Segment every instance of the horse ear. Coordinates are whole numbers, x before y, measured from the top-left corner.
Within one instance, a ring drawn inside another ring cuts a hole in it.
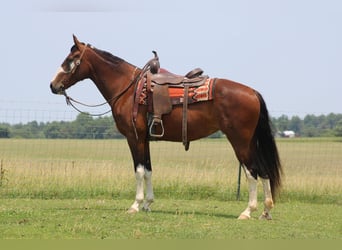
[[[73,33],[73,38],[75,45],[75,47],[76,45],[79,50],[81,46],[80,47],[81,43],[75,35]]]

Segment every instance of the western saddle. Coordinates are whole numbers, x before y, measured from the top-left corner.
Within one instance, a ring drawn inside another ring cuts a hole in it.
[[[142,79],[144,79],[146,83],[147,92],[152,94],[147,96],[152,98],[152,106],[153,110],[151,115],[149,117],[149,136],[153,138],[161,138],[164,134],[164,129],[162,116],[171,112],[172,110],[172,103],[169,94],[169,88],[184,88],[182,120],[182,141],[186,151],[189,149],[190,142],[189,142],[187,134],[187,121],[188,99],[189,88],[202,86],[209,77],[203,74],[203,70],[199,68],[196,68],[188,73],[184,76],[174,74],[161,69],[160,70],[159,58],[156,52],[153,50],[154,56],[143,68]],[[141,90],[136,91],[135,103],[137,103]],[[159,126],[160,128],[160,133],[155,132]]]

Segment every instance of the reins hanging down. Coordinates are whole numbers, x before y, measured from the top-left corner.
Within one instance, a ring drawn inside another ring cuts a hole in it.
[[[103,103],[99,104],[91,105],[80,102],[67,95],[66,91],[64,91],[63,95],[65,96],[67,105],[68,105],[72,106],[75,110],[82,114],[86,114],[92,116],[102,116],[111,112],[111,109],[102,113],[94,114],[90,114],[92,113],[85,112],[81,110],[77,107],[76,107],[74,103],[80,104],[80,105],[88,107],[99,107],[104,105],[108,103],[109,104],[107,101]]]
[[[102,113],[94,114],[90,114],[92,113],[85,112],[79,109],[74,103],[87,107],[92,107],[90,108],[105,106],[103,105],[109,104],[110,106],[114,104],[130,87],[136,83],[140,76],[140,74],[137,76],[135,76],[135,74],[138,68],[136,66],[132,75],[132,80],[129,85],[125,88],[117,95],[113,97],[109,100],[99,104],[94,104],[94,105],[81,102],[74,99],[68,95],[64,89],[63,94],[65,96],[67,105],[69,105],[73,107],[74,109],[80,113],[85,114],[87,114],[91,116],[101,116],[107,114],[111,112],[111,109]]]

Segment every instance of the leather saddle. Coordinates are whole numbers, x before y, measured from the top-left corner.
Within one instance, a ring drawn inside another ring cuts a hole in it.
[[[196,68],[188,73],[184,76],[171,73],[160,69],[159,59],[156,52],[152,52],[156,55],[150,62],[149,70],[146,74],[146,79],[147,89],[151,90],[153,85],[153,93],[152,97],[153,109],[152,119],[150,119],[149,128],[149,136],[156,138],[161,138],[164,134],[164,128],[162,119],[162,115],[170,113],[172,110],[172,106],[171,99],[169,95],[169,88],[184,88],[182,123],[182,140],[186,150],[188,150],[190,142],[188,141],[187,132],[187,119],[188,97],[188,92],[190,87],[198,87],[204,84],[208,77],[209,76],[203,76],[203,70],[199,68]],[[158,127],[159,127],[158,133],[156,132]]]
[[[203,72],[203,70],[199,68],[195,68],[195,69],[191,71],[184,76],[178,75],[168,72],[157,73],[152,75],[151,79],[155,84],[160,85],[168,85],[172,87],[177,87],[184,88],[186,84],[187,85],[193,87],[195,87],[203,85],[203,80],[205,80],[205,76],[202,76]]]

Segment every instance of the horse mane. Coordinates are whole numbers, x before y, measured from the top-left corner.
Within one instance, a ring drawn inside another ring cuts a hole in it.
[[[106,51],[101,50],[91,46],[92,49],[104,59],[109,62],[115,65],[117,65],[122,64],[120,63],[124,62],[124,60],[118,57],[113,55],[110,53]]]
[[[118,57],[113,55],[110,53],[109,52],[98,49],[93,46],[88,44],[89,47],[93,49],[96,53],[97,54],[99,55],[105,60],[116,66],[121,63],[125,61],[124,60]],[[73,45],[70,50],[71,52],[75,52],[73,51],[78,48],[77,47],[76,45]],[[84,43],[81,44],[85,45]]]

